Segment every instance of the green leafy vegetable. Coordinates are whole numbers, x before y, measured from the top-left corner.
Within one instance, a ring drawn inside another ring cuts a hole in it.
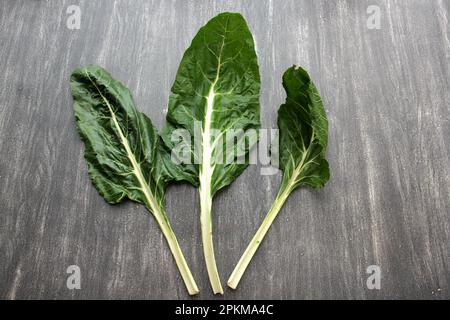
[[[174,179],[188,181],[199,188],[201,208],[201,224],[204,255],[208,273],[214,293],[223,293],[214,255],[212,235],[212,198],[217,191],[233,182],[248,165],[248,158],[243,161],[228,161],[237,157],[239,153],[247,158],[248,152],[257,141],[256,129],[260,128],[259,113],[259,99],[260,81],[259,70],[252,36],[243,17],[236,13],[221,13],[200,29],[182,58],[170,96],[166,127],[163,136],[164,141],[170,149],[174,149],[173,132],[178,129],[186,129],[195,140],[190,146],[193,163],[184,163]],[[247,134],[238,136],[238,140],[245,141],[244,145],[237,143],[230,147],[228,143],[236,138],[226,133],[240,128]]]
[[[78,131],[85,144],[85,158],[87,162],[89,174],[94,185],[107,202],[113,204],[121,202],[125,197],[143,204],[152,213],[166,238],[188,291],[190,295],[198,293],[198,288],[188,267],[164,209],[165,191],[167,183],[176,168],[163,148],[158,135],[149,118],[136,110],[131,94],[125,86],[111,77],[106,71],[97,66],[90,66],[85,68],[76,69],[71,75],[71,87],[73,98],[73,104]]]
[[[298,187],[305,186],[316,188],[323,187],[329,179],[329,167],[325,157],[328,134],[328,123],[321,99],[317,90],[306,71],[300,68],[290,67],[283,76],[283,85],[287,93],[286,101],[280,108],[278,112],[278,124],[280,136],[280,168],[283,172],[281,185],[277,196],[264,220],[239,261],[228,281],[228,285],[235,289],[252,258],[268,230],[291,192]]]

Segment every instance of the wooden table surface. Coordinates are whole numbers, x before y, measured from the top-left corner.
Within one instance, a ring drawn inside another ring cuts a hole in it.
[[[328,157],[332,172],[331,181],[321,190],[300,189],[291,195],[253,260],[236,291],[227,289],[222,299],[377,299],[400,298],[450,299],[450,49],[450,0],[254,1],[90,1],[68,0],[61,1],[1,0],[0,8],[0,299],[59,299],[120,298],[166,299],[189,298],[166,243],[156,223],[143,206],[130,202],[111,207],[101,198],[89,180],[83,155],[84,146],[76,133],[68,78],[74,68],[91,64],[102,65],[130,88],[138,106],[161,129],[164,123],[168,96],[181,56],[200,27],[218,13],[225,11],[241,12],[247,20],[256,42],[262,80],[261,108],[263,128],[276,128],[276,112],[285,97],[280,77],[287,67],[297,64],[308,69],[323,98],[330,124]],[[252,165],[229,187],[223,190],[214,200],[214,235],[218,267],[224,284],[276,195],[281,174],[261,175],[261,165]],[[197,298],[213,298],[203,261],[199,222],[199,203],[197,190],[188,184],[172,185],[168,190],[167,208],[179,241],[201,290]],[[66,287],[67,267],[78,265],[81,272],[81,290],[71,290]],[[378,265],[381,271],[381,289],[369,290],[366,285],[369,265]],[[67,7],[77,5],[81,12],[80,29],[69,29]],[[380,10],[379,30],[368,28],[374,20],[369,5],[376,5]]]

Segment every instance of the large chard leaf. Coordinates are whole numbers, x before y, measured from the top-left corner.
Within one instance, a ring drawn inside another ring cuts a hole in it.
[[[211,194],[215,194],[220,189],[229,184],[245,169],[248,164],[225,163],[220,155],[223,151],[223,143],[226,138],[226,131],[234,129],[256,129],[260,128],[259,111],[259,97],[260,83],[259,70],[252,36],[244,19],[239,13],[222,13],[209,21],[205,26],[201,28],[184,54],[178,70],[169,100],[169,107],[167,117],[167,124],[163,137],[166,143],[173,147],[174,143],[170,137],[174,129],[186,129],[193,137],[199,134],[201,141],[196,141],[199,148],[195,150],[195,143],[191,144],[194,166],[186,166],[183,179],[198,185],[201,172],[207,172],[211,179]],[[201,124],[201,132],[195,132],[195,123]],[[216,130],[223,135],[213,136],[211,130]],[[253,146],[247,144],[247,150]]]
[[[244,161],[229,161],[239,154],[247,155],[250,149],[257,141],[257,134],[254,129],[260,128],[259,111],[259,101],[260,81],[259,70],[252,36],[243,17],[236,13],[221,13],[200,29],[182,58],[170,96],[166,127],[163,137],[170,149],[174,149],[175,143],[172,134],[175,130],[184,129],[195,139],[190,145],[192,163],[184,163],[182,173],[174,178],[185,180],[199,186],[201,207],[202,232],[205,258],[211,283],[215,293],[223,293],[214,259],[211,224],[211,204],[213,195],[219,190],[233,182],[248,165],[248,158]],[[228,140],[236,138],[226,133],[241,128],[247,135],[240,135],[238,139],[245,140],[244,146],[240,143],[232,144]]]
[[[176,168],[163,148],[159,136],[148,117],[136,110],[132,97],[128,89],[118,81],[114,80],[106,71],[97,66],[90,66],[85,68],[76,69],[71,75],[71,87],[73,99],[73,105],[78,131],[85,144],[85,156],[88,166],[88,172],[95,187],[108,203],[112,204],[121,202],[125,197],[145,205],[148,210],[153,214],[166,237],[182,276],[191,295],[198,292],[197,286],[187,265],[171,227],[164,209],[165,190],[168,181]]]
[[[228,281],[228,285],[232,288],[236,288],[242,276],[268,230],[278,214],[287,198],[293,190],[301,186],[309,186],[315,188],[323,187],[330,177],[329,166],[325,158],[328,136],[328,123],[322,102],[315,86],[305,70],[294,66],[288,69],[283,76],[283,85],[287,94],[286,102],[280,107],[278,114],[278,123],[280,138],[280,169],[284,172],[278,194],[264,220],[236,266]]]

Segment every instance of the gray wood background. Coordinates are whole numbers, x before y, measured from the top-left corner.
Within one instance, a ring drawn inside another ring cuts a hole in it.
[[[276,128],[276,111],[284,99],[281,81],[282,72],[292,64],[302,65],[310,72],[323,98],[330,121],[329,159],[332,170],[332,180],[321,190],[298,190],[292,194],[247,271],[237,291],[226,290],[224,299],[372,299],[403,298],[450,299],[450,51],[449,30],[450,0],[292,1],[76,1],[0,0],[0,298],[9,299],[167,298],[172,299],[188,297],[167,245],[154,220],[141,205],[129,202],[114,207],[105,203],[90,183],[83,157],[83,146],[75,129],[68,78],[73,68],[90,64],[102,65],[130,88],[140,109],[149,115],[160,129],[163,125],[167,98],[182,54],[199,28],[217,13],[225,11],[240,11],[247,20],[256,40],[262,79],[261,103],[263,128]],[[250,166],[237,181],[218,195],[214,202],[214,221],[217,261],[224,285],[236,262],[267,211],[277,191],[280,175],[262,176],[259,166]],[[197,298],[213,298],[206,275],[199,232],[199,205],[197,190],[188,185],[173,185],[168,192],[168,212],[190,266],[202,291]],[[81,30],[71,30],[66,27],[67,7],[73,4],[81,8]],[[368,290],[366,268],[370,265],[381,266],[381,290]],[[81,290],[68,290],[66,268],[74,264],[81,268]],[[367,7],[373,4],[381,8],[381,29],[367,29]]]

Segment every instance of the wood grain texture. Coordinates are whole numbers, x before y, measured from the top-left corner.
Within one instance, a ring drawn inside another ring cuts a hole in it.
[[[130,88],[140,109],[150,116],[159,129],[163,126],[167,99],[181,56],[200,26],[221,11],[238,11],[245,16],[256,41],[262,79],[262,120],[264,128],[276,128],[276,110],[285,98],[280,79],[283,71],[293,64],[303,65],[310,72],[324,100],[330,123],[329,151],[332,179],[322,190],[297,190],[291,196],[271,229],[236,291],[226,290],[224,297],[230,299],[376,299],[399,298],[450,299],[450,51],[449,30],[450,0],[256,1],[86,1],[68,0],[60,1],[2,0],[0,6],[0,299],[69,299],[110,298],[175,299],[188,297],[167,245],[154,220],[143,207],[131,202],[115,206],[106,204],[90,183],[83,157],[83,146],[76,132],[68,79],[73,68],[90,64],[102,65]],[[281,175],[262,176],[259,166],[250,166],[236,182],[218,194],[213,205],[217,262],[224,283],[275,197]],[[202,256],[197,190],[187,185],[173,185],[168,190],[167,208],[187,259],[202,291],[197,298],[212,298]],[[366,268],[375,264],[382,268],[381,290],[368,290]],[[66,268],[73,263],[81,268],[81,290],[68,290]],[[68,30],[66,9],[73,3],[81,8],[81,30]],[[369,30],[366,25],[368,5],[381,7],[381,30]]]

